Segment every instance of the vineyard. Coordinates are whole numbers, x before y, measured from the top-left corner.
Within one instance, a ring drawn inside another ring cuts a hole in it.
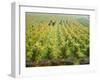
[[[89,47],[90,49],[89,42],[89,16],[79,15],[73,15],[57,14],[35,13],[31,13],[27,12],[26,15],[26,67],[44,66],[50,66],[67,65],[78,65],[89,64]]]

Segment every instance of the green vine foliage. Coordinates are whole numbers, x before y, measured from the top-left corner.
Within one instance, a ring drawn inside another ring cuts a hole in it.
[[[29,66],[29,63],[31,67],[34,66],[39,66],[46,65],[44,66],[62,65],[68,65],[85,64],[89,64],[89,55],[90,57],[89,50],[90,46],[89,45],[89,20],[87,17],[89,16],[82,17],[84,16],[68,15],[64,15],[46,14],[26,13],[26,66]],[[85,17],[86,19],[87,22],[85,22]]]

